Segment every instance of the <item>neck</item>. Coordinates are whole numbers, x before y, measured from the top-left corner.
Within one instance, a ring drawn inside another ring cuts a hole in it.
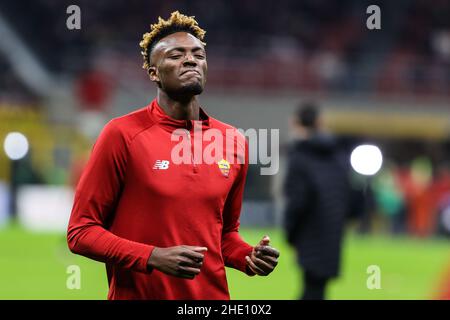
[[[199,120],[199,104],[196,96],[192,96],[188,98],[182,99],[174,99],[165,92],[159,89],[158,90],[157,97],[157,101],[159,105],[165,112],[169,116],[177,120]]]

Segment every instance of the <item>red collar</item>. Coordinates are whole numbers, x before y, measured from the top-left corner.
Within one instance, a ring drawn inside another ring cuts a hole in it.
[[[147,107],[150,117],[156,121],[162,127],[170,132],[178,128],[184,128],[190,130],[194,127],[194,124],[201,124],[202,130],[210,129],[210,118],[206,112],[200,107],[199,114],[200,120],[178,120],[168,116],[158,103],[156,97]]]

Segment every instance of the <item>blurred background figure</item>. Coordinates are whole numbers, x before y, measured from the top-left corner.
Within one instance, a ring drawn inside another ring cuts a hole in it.
[[[376,177],[373,184],[374,194],[380,214],[386,217],[389,225],[388,228],[391,233],[397,235],[405,232],[405,201],[404,196],[396,182],[395,171],[396,169],[394,165],[386,165],[384,170]]]
[[[303,282],[304,290],[301,298],[305,300],[318,299],[324,299],[327,282],[332,278],[339,275],[342,241],[345,222],[350,213],[351,205],[350,185],[347,161],[333,136],[323,131],[319,108],[312,102],[302,104],[292,122],[292,130],[295,138],[290,150],[284,190],[286,197],[286,204],[284,225],[288,242],[296,248],[298,262],[303,270]]]

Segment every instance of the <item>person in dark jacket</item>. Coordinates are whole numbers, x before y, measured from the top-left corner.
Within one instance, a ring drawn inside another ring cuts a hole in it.
[[[298,262],[303,269],[304,281],[304,290],[301,298],[305,300],[320,300],[325,299],[326,285],[330,279],[339,276],[341,250],[341,246],[346,218],[349,213],[351,204],[350,195],[350,184],[348,170],[348,160],[339,149],[336,141],[333,136],[322,131],[318,108],[312,103],[307,103],[300,106],[295,117],[293,127],[296,138],[290,147],[288,158],[288,169],[284,185],[286,204],[284,219],[284,225],[288,242],[297,250]]]

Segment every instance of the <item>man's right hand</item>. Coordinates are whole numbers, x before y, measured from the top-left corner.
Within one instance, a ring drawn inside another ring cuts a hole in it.
[[[200,273],[200,269],[203,263],[204,256],[203,252],[207,251],[207,247],[202,247],[182,245],[173,247],[163,248],[155,247],[147,263],[149,267],[154,268],[166,274],[182,278],[192,279]]]

